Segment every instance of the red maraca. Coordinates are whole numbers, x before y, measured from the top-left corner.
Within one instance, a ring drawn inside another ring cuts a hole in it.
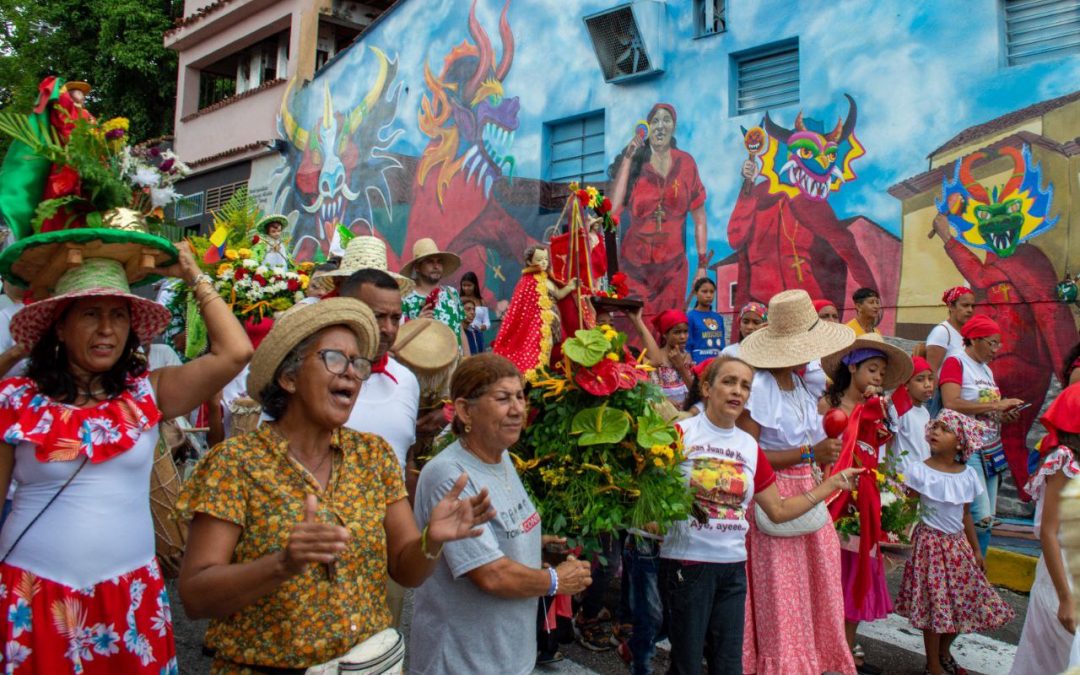
[[[848,424],[848,415],[841,408],[832,408],[823,415],[823,427],[827,437],[835,439],[840,437],[844,432]]]

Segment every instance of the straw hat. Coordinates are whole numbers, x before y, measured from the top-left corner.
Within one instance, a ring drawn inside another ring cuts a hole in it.
[[[83,92],[85,94],[89,94],[92,89],[91,85],[84,81],[73,80],[65,82],[64,87],[68,90],[75,90]]]
[[[819,318],[809,295],[802,289],[784,291],[772,297],[768,307],[768,324],[750,335],[740,342],[739,357],[756,368],[785,368],[798,366],[841,350],[851,345],[855,339],[854,331],[845,325],[823,321]]]
[[[440,257],[442,262],[444,275],[449,275],[458,269],[461,263],[460,258],[455,254],[439,250],[435,240],[428,238],[422,238],[414,243],[412,253],[414,257],[402,267],[401,274],[411,279],[416,265],[423,260],[432,257]]]
[[[826,375],[831,378],[841,364],[844,357],[857,350],[864,349],[871,349],[884,353],[887,360],[887,374],[882,385],[884,390],[894,390],[909,380],[913,374],[914,366],[912,359],[904,350],[888,343],[879,334],[870,333],[859,337],[853,344],[837,353],[828,356],[821,359],[821,365]]]
[[[255,227],[258,232],[264,234],[266,233],[266,228],[271,224],[275,223],[280,224],[283,229],[287,228],[289,224],[287,217],[279,214],[268,215],[258,220]]]
[[[432,319],[421,318],[408,321],[400,327],[396,340],[391,350],[399,361],[413,369],[424,371],[436,371],[447,367],[452,364],[458,355],[457,339],[453,331],[442,322]]]
[[[326,277],[347,277],[357,271],[370,268],[386,272],[397,282],[402,295],[406,295],[412,291],[415,285],[411,279],[388,269],[386,242],[374,236],[357,236],[350,241],[346,249],[338,269],[325,273]]]
[[[52,297],[27,304],[15,314],[10,323],[11,334],[16,342],[27,349],[32,349],[71,301],[82,298],[97,297],[113,297],[126,299],[130,306],[130,326],[140,343],[146,343],[162,332],[169,322],[171,315],[168,309],[158,303],[131,293],[124,268],[119,262],[109,259],[93,258],[66,272],[58,280],[55,293]]]
[[[327,327],[341,325],[351,330],[358,336],[360,355],[370,360],[374,360],[379,340],[377,326],[373,313],[366,304],[351,298],[328,298],[312,304],[296,305],[276,319],[273,327],[256,350],[250,364],[247,386],[248,395],[262,404],[261,396],[264,389],[271,381],[276,371],[289,352],[305,339]]]

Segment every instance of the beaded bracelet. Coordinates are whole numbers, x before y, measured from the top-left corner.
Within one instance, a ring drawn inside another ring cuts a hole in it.
[[[804,445],[801,449],[800,461],[804,463],[808,463],[812,464],[814,460],[814,451],[812,446],[808,445]]]
[[[208,285],[213,289],[213,280],[208,274],[204,272],[200,272],[195,278],[191,284],[190,283],[190,288],[194,289],[202,283],[206,283]]]
[[[549,567],[548,570],[550,577],[550,583],[547,595],[549,597],[555,596],[557,594],[559,583],[557,571],[554,567]]]

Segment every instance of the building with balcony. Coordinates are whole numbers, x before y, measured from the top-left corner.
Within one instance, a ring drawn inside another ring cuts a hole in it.
[[[289,81],[305,82],[343,50],[393,3],[387,0],[185,0],[184,16],[164,37],[165,46],[178,52],[179,61],[174,143],[175,152],[194,169],[192,175],[178,187],[185,197],[178,203],[175,214],[180,225],[191,228],[205,226],[212,220],[211,213],[225,203],[237,188],[247,185],[253,173],[259,176],[260,166],[277,164],[280,158],[277,122],[281,102]]]

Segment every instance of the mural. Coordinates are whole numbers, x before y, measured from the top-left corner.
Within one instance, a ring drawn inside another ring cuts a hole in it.
[[[368,47],[377,65],[375,79],[360,101],[338,109],[329,84],[324,81],[321,88],[310,87],[295,95],[319,96],[322,103],[318,118],[302,117],[307,123],[298,120],[292,113],[293,87],[291,83],[283,99],[279,119],[279,132],[290,144],[277,198],[280,212],[292,212],[294,257],[300,260],[322,259],[329,254],[339,238],[337,227],[347,223],[354,234],[375,234],[376,210],[392,208],[386,172],[402,168],[400,163],[385,152],[403,131],[390,129],[396,115],[401,86],[395,83],[398,64],[377,47]]]
[[[972,164],[987,157],[987,152],[975,152],[956,162],[951,180],[943,180],[942,197],[935,202],[941,217],[934,219],[934,231],[944,243],[947,255],[975,292],[979,310],[995,319],[1002,328],[1001,348],[990,366],[1003,395],[1034,404],[1022,412],[1020,422],[1003,425],[1002,439],[1013,476],[1020,487],[1026,482],[1028,457],[1026,436],[1040,413],[1053,374],[1058,371],[1078,338],[1075,322],[1067,306],[1056,301],[1055,292],[1058,277],[1048,256],[1029,241],[1055,227],[1060,217],[1052,216],[1053,185],[1043,183],[1040,165],[1033,162],[1030,147],[1024,143],[1020,148],[1004,146],[998,152],[1012,161],[1011,171],[1004,185],[987,185],[972,177]],[[972,248],[987,251],[985,260],[980,260]]]
[[[736,252],[738,269],[736,307],[751,301],[764,302],[784,289],[804,288],[814,299],[828,299],[844,308],[854,288],[848,289],[847,278],[849,270],[857,287],[882,287],[868,263],[866,250],[861,252],[846,223],[839,220],[828,200],[830,195],[858,178],[851,165],[866,154],[855,134],[858,110],[854,99],[847,94],[848,114],[828,131],[820,121],[798,114],[791,129],[780,126],[766,113],[761,125],[743,133],[748,157],[742,167],[743,184],[728,223],[728,243]],[[884,307],[895,307],[896,296],[881,295]]]

